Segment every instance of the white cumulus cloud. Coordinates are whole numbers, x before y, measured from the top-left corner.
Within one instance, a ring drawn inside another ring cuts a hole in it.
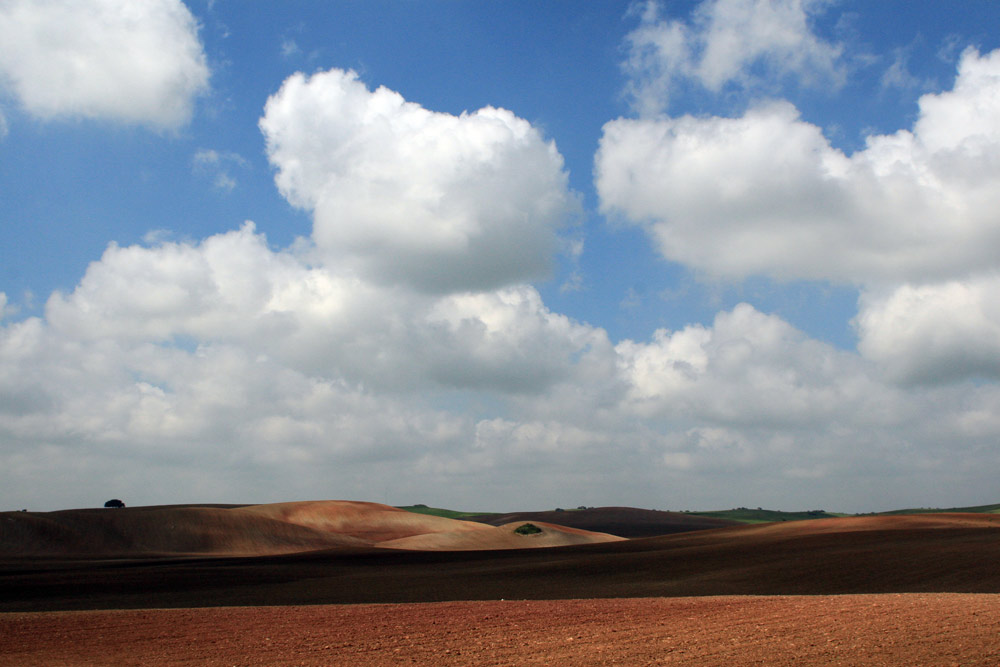
[[[996,335],[985,285],[999,267],[995,250],[1000,244],[1000,191],[995,187],[1000,171],[1000,51],[984,55],[970,49],[963,54],[952,90],[921,97],[914,129],[868,137],[865,148],[848,156],[830,145],[819,128],[801,119],[788,102],[765,103],[736,118],[687,116],[614,120],[606,124],[595,164],[595,179],[603,211],[645,229],[662,255],[709,277],[735,280],[761,275],[781,280],[821,280],[858,286],[863,292],[857,321],[862,350],[896,378],[953,379],[984,373],[994,376],[998,349],[982,342]]]
[[[650,339],[612,344],[603,330],[550,311],[530,285],[438,295],[402,287],[378,285],[306,261],[291,251],[274,251],[250,223],[237,230],[192,242],[108,248],[71,293],[51,295],[43,316],[0,323],[0,463],[9,473],[8,502],[31,493],[26,483],[44,473],[59,490],[48,503],[78,503],[88,487],[109,488],[145,503],[182,501],[287,500],[290,488],[303,497],[371,497],[380,495],[376,479],[386,479],[397,502],[463,503],[485,493],[499,506],[544,506],[563,496],[583,503],[691,506],[714,502],[778,503],[788,492],[858,511],[905,496],[914,483],[941,479],[942,457],[965,459],[952,473],[966,482],[998,461],[988,444],[1000,436],[1000,394],[990,385],[957,390],[930,386],[894,387],[881,381],[876,366],[860,356],[811,339],[781,319],[745,304],[719,314],[711,325],[659,331]]]
[[[711,327],[693,325],[676,332],[658,330],[649,343],[621,342],[617,347],[621,367],[629,381],[629,405],[640,413],[650,416],[664,414],[706,421],[711,425],[773,425],[786,427],[814,423],[852,407],[861,413],[874,392],[865,364],[857,356],[811,339],[776,316],[761,313],[748,304],[741,304],[731,311],[719,313]]]
[[[862,295],[859,314],[855,319],[861,353],[882,365],[891,377],[905,382],[939,382],[971,377],[1000,380],[1000,277],[994,273],[967,279],[922,285],[907,284],[886,290],[869,290]]]
[[[672,88],[690,80],[713,92],[718,92],[731,83],[742,88],[764,85],[765,80],[752,73],[755,66],[764,68],[770,80],[793,76],[801,84],[836,84],[842,81],[843,73],[838,63],[842,48],[817,37],[810,26],[810,14],[824,8],[824,1],[796,0],[706,0],[695,9],[689,21],[660,19],[660,4],[651,0],[643,7],[640,25],[627,36],[628,56],[624,68],[631,78],[629,90],[636,108],[642,115],[652,115],[668,109]]]
[[[535,394],[568,377],[582,353],[593,347],[611,349],[603,332],[547,310],[534,287],[520,285],[487,292],[435,296],[360,281],[357,277],[306,264],[290,252],[272,252],[250,222],[239,230],[216,235],[197,243],[162,243],[152,247],[111,245],[99,262],[94,262],[72,294],[54,293],[45,307],[49,328],[70,339],[89,342],[109,337],[131,344],[141,341],[169,345],[188,341],[237,345],[255,354],[262,354],[302,373],[316,373],[383,390],[407,390],[430,383],[439,387]]]
[[[761,274],[779,279],[819,279],[848,284],[953,277],[993,266],[1000,235],[1000,195],[993,185],[1000,176],[1000,51],[983,57],[971,50],[964,55],[953,91],[922,97],[915,130],[869,137],[865,149],[848,156],[829,145],[819,128],[802,120],[792,105],[781,102],[758,107],[739,117],[620,119],[607,123],[596,160],[596,181],[603,210],[645,227],[664,256],[711,275],[735,279]]]
[[[207,90],[210,75],[195,19],[180,0],[11,0],[0,4],[0,82],[9,88],[28,112],[44,118],[75,117],[106,119],[169,129],[184,125],[190,118],[195,97]]]
[[[384,284],[404,284],[435,292],[474,289],[489,289],[540,277],[549,270],[551,255],[558,249],[558,233],[578,207],[568,188],[562,159],[555,146],[528,123],[507,110],[488,107],[458,116],[430,111],[383,87],[370,92],[354,73],[335,69],[309,76],[294,74],[268,102],[260,126],[266,136],[270,160],[277,168],[276,183],[286,199],[314,213],[313,239],[321,255],[329,262],[354,269],[367,279]]]

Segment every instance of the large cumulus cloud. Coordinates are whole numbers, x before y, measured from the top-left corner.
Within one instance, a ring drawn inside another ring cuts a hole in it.
[[[269,157],[277,169],[276,182],[282,194],[294,204],[314,213],[313,241],[326,262],[352,268],[368,280],[385,284],[404,284],[435,292],[465,289],[488,289],[545,276],[558,242],[557,233],[576,209],[559,152],[535,128],[509,111],[489,107],[457,116],[428,110],[383,87],[371,91],[351,72],[336,69],[308,76],[292,75],[267,103],[260,125],[266,136]]]
[[[793,106],[783,101],[758,107],[737,118],[707,117],[619,119],[606,124],[596,162],[596,182],[604,211],[644,226],[664,256],[719,278],[739,279],[756,274],[782,279],[819,279],[852,284],[925,278],[948,278],[995,265],[993,249],[1000,240],[1000,196],[992,185],[1000,174],[1000,124],[1000,51],[984,56],[970,50],[963,57],[953,91],[920,98],[920,117],[913,130],[869,137],[866,148],[849,157],[831,146],[819,128],[801,119]]]
[[[273,252],[251,222],[239,230],[216,235],[197,243],[165,243],[152,247],[111,245],[99,262],[94,262],[72,294],[55,293],[47,302],[46,318],[50,328],[78,341],[97,341],[109,337],[130,345],[145,342],[171,346],[190,344],[232,344],[273,359],[300,372],[341,378],[351,383],[380,390],[403,391],[430,382],[454,389],[484,389],[536,393],[565,378],[585,347],[608,345],[603,333],[547,310],[534,287],[522,285],[486,292],[432,296],[392,286],[381,286],[321,267],[312,267],[290,251]]]
[[[550,311],[531,286],[439,295],[370,284],[310,265],[291,251],[271,249],[250,224],[200,242],[109,248],[72,293],[52,295],[43,317],[6,322],[0,329],[0,431],[5,443],[1,460],[12,481],[4,497],[17,498],[42,471],[60,482],[51,503],[80,502],[81,483],[152,502],[346,497],[386,499],[457,504],[484,497],[507,508],[576,503],[687,507],[718,503],[780,504],[788,492],[849,511],[910,497],[915,479],[931,485],[943,457],[966,456],[984,469],[997,459],[988,446],[1000,433],[995,415],[1000,397],[989,385],[965,391],[919,387],[905,390],[883,384],[875,366],[856,355],[809,338],[786,322],[745,304],[719,314],[710,326],[695,325],[612,346],[604,331]],[[967,480],[977,469],[953,471]],[[856,474],[863,467],[878,479]]]
[[[196,20],[180,0],[153,0],[135,3],[128,0],[11,0],[0,5],[0,83],[9,88],[29,113],[45,118],[73,116],[121,121],[161,128],[176,128],[190,120],[194,99],[208,88],[209,71],[198,35]]]
[[[864,292],[857,321],[861,352],[883,361],[894,377],[952,380],[980,372],[995,376],[995,350],[981,343],[993,333],[992,315],[980,317],[975,312],[994,310],[980,298],[957,298],[947,307],[953,318],[926,316],[936,295],[985,294],[977,287],[997,270],[996,248],[1000,242],[1000,195],[994,185],[1000,174],[1000,51],[984,55],[970,49],[963,54],[953,89],[919,99],[920,114],[912,129],[868,137],[865,148],[849,156],[831,146],[819,128],[801,119],[796,109],[786,101],[760,105],[737,117],[659,117],[616,120],[606,124],[595,164],[595,179],[604,212],[644,228],[662,255],[709,277],[736,281],[760,275],[782,280],[821,280],[857,286]],[[888,358],[907,356],[888,351],[892,348],[923,352],[902,365]],[[914,307],[901,317],[899,307],[905,302]]]
[[[721,502],[774,504],[799,485],[802,496],[849,510],[905,496],[913,480],[937,475],[941,457],[964,453],[981,463],[992,461],[987,444],[1000,433],[995,414],[1000,396],[988,386],[961,392],[934,388],[895,389],[881,382],[874,366],[856,355],[810,339],[788,323],[745,304],[719,314],[712,326],[695,325],[612,346],[604,331],[550,312],[530,286],[433,297],[351,281],[308,265],[291,252],[270,250],[264,238],[250,226],[198,242],[109,248],[72,293],[51,296],[44,317],[12,321],[0,328],[0,428],[4,438],[3,463],[13,480],[4,497],[15,498],[41,470],[60,482],[53,504],[81,497],[80,480],[150,502],[192,500],[284,500],[290,496],[378,498],[386,489],[446,505],[489,494],[492,502],[513,507],[573,502],[684,506]],[[859,466],[883,472],[877,484],[855,471]],[[936,446],[942,438],[961,443],[944,452]],[[859,504],[842,500],[847,489]]]
[[[652,415],[665,413],[709,421],[714,424],[811,424],[831,418],[830,410],[839,411],[853,405],[860,411],[874,393],[864,365],[856,356],[811,339],[776,316],[763,314],[744,302],[728,312],[719,313],[711,327],[692,325],[676,332],[658,330],[649,343],[622,342],[618,346],[619,362],[629,381],[629,403],[638,413]]]

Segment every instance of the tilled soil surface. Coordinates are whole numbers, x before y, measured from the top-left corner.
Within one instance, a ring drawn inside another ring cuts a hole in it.
[[[458,602],[387,605],[381,604],[27,613],[0,614],[0,662],[6,665],[534,665],[650,665],[673,664],[722,665],[1000,665],[1000,594],[903,594],[820,596],[736,596],[586,600]]]

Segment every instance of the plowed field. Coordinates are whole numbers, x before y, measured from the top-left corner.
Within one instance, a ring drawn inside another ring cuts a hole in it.
[[[891,594],[829,596],[743,596],[545,601],[454,602],[395,605],[338,605],[0,614],[0,656],[5,665],[404,665],[643,665],[666,664],[717,665],[1000,665],[1000,594]]]

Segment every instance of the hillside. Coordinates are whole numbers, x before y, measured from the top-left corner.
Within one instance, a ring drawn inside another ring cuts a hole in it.
[[[417,514],[374,503],[347,501],[313,501],[241,506],[176,506],[69,510],[42,513],[28,512],[0,512],[0,557],[98,557],[255,556],[344,548],[474,549],[525,548],[617,540],[622,538],[550,525],[541,536],[523,537],[505,528],[435,516]]]
[[[108,561],[71,559],[8,559],[0,563],[0,611],[70,609],[274,605],[377,602],[421,602],[453,600],[661,597],[724,595],[825,595],[918,592],[1000,593],[1000,514],[936,514],[903,516],[873,516],[738,526],[649,538],[546,549],[455,551],[417,551],[365,548],[254,557]]]

